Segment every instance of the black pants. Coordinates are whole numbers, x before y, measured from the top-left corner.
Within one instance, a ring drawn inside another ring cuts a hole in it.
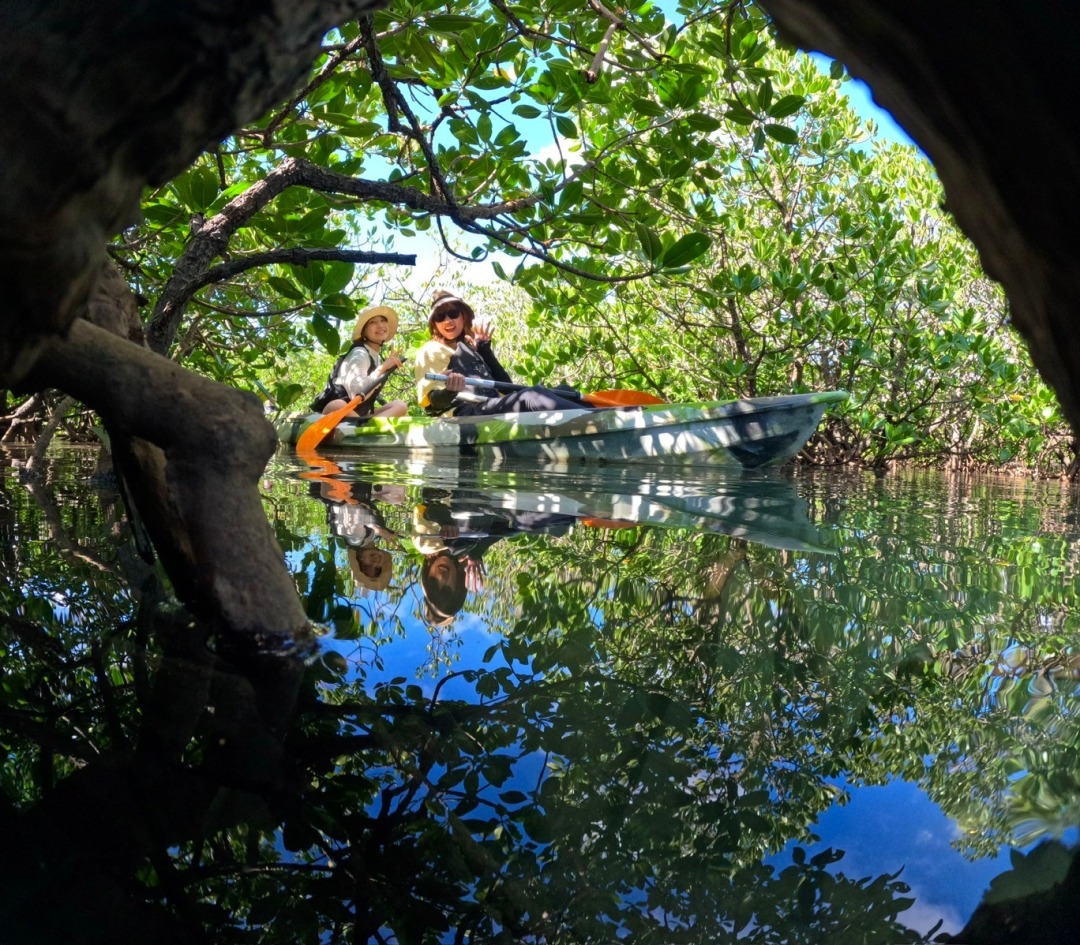
[[[464,403],[455,407],[454,416],[468,416],[518,412],[565,410],[575,410],[589,407],[585,403],[579,400],[563,397],[545,388],[539,387],[532,387],[500,396],[493,396],[481,403]]]

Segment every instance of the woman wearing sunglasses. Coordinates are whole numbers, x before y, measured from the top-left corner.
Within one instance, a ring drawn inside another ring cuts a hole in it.
[[[414,362],[419,404],[430,415],[464,416],[514,412],[583,409],[580,401],[563,397],[556,392],[537,386],[503,394],[491,389],[466,388],[465,377],[476,377],[508,383],[513,382],[491,348],[492,330],[486,322],[474,322],[475,316],[471,307],[452,293],[441,289],[434,292],[428,322],[431,338],[420,349]],[[446,374],[447,381],[426,380],[426,373]]]

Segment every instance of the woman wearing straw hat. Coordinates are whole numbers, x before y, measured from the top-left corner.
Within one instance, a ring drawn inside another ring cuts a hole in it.
[[[372,394],[354,412],[361,416],[374,415],[396,417],[405,416],[409,407],[403,400],[395,400],[376,408],[375,395],[390,373],[402,365],[401,357],[395,352],[383,359],[382,350],[397,331],[398,315],[392,308],[385,306],[373,306],[360,313],[353,331],[353,342],[349,351],[337,361],[325,388],[312,404],[312,409],[327,414],[342,407],[355,396]]]
[[[348,558],[351,572],[358,587],[363,589],[362,594],[368,591],[382,591],[388,588],[392,578],[393,558],[389,551],[374,547],[349,547]]]
[[[491,345],[492,329],[486,322],[476,322],[472,308],[457,296],[441,288],[434,293],[428,322],[431,338],[419,349],[414,366],[419,404],[431,415],[449,415],[462,416],[514,412],[552,410],[581,410],[582,404],[539,386],[528,387],[503,395],[492,389],[466,389],[465,377],[476,377],[508,383],[512,380],[495,355]],[[427,373],[446,374],[446,381],[433,381],[426,378]]]

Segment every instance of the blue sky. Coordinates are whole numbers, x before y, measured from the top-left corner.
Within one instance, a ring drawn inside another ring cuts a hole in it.
[[[863,81],[851,77],[843,86],[843,91],[849,99],[851,106],[858,116],[865,120],[873,120],[877,125],[877,137],[903,144],[916,144],[895,120],[889,112],[879,106],[874,100],[870,89]],[[821,54],[814,53],[810,56],[827,72],[832,60]]]

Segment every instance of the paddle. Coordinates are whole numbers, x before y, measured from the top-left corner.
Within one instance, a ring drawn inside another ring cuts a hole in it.
[[[306,451],[299,454],[301,458],[314,468],[299,474],[300,478],[320,482],[320,495],[332,501],[347,504],[357,504],[357,500],[352,497],[352,488],[350,483],[336,477],[343,472],[341,467],[311,451]]]
[[[328,414],[321,416],[307,427],[296,442],[296,452],[301,453],[313,452],[341,421],[366,399],[361,395],[356,395],[346,405]]]
[[[579,399],[593,406],[613,407],[655,405],[664,403],[663,399],[648,393],[630,390],[617,389],[586,393],[582,393],[565,388],[551,389],[553,393],[572,399]],[[526,389],[528,385],[514,384],[481,378],[465,377],[465,384],[474,387],[513,391]],[[424,376],[429,380],[444,381],[448,378],[446,374],[429,373]]]
[[[624,389],[609,389],[611,390],[595,391],[582,395],[585,400],[595,406],[627,407],[656,405],[666,403],[663,399],[655,395],[639,391]]]
[[[388,371],[379,382],[369,391],[364,394],[357,395],[342,407],[329,414],[322,416],[307,427],[297,440],[295,448],[298,453],[312,453],[336,427],[339,423],[362,403],[378,396],[389,377],[391,372]]]

